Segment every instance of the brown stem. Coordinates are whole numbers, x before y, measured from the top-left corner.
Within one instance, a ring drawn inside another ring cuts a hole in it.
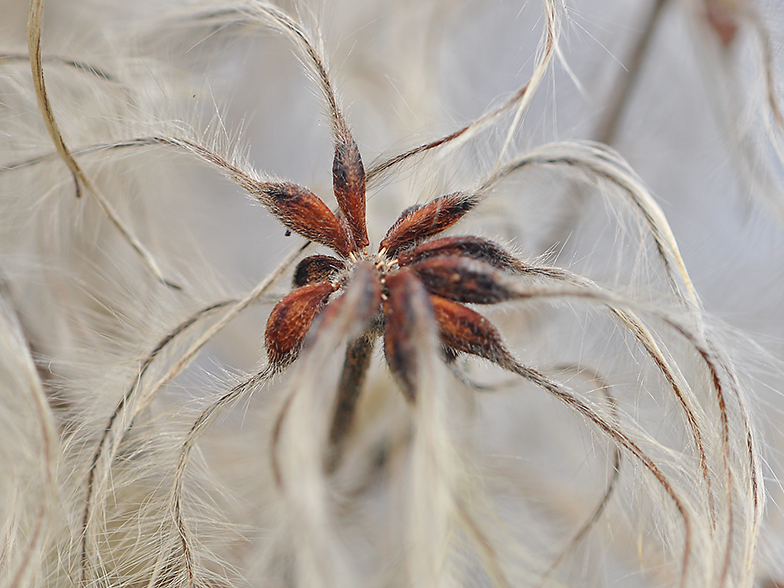
[[[601,500],[595,508],[591,515],[571,538],[567,546],[550,565],[542,576],[538,586],[543,586],[565,559],[591,530],[603,514],[611,499],[620,475],[620,469],[622,458],[620,447],[615,443],[613,450],[612,472]],[[617,422],[618,418],[617,404],[616,399],[610,391],[611,385],[601,376],[595,372],[588,371],[576,365],[566,365],[555,368],[562,371],[571,371],[583,377],[588,376],[589,381],[593,381],[597,385],[597,389],[605,398],[611,413],[612,420]]]
[[[338,395],[330,433],[330,452],[326,469],[330,473],[336,469],[340,462],[342,451],[342,445],[351,429],[355,409],[369,366],[376,337],[374,333],[367,332],[348,345],[338,390]]]
[[[573,393],[570,388],[557,381],[551,379],[536,370],[522,365],[506,351],[506,357],[496,363],[505,369],[520,376],[549,393],[592,423],[605,433],[618,446],[622,447],[641,462],[644,467],[650,472],[673,502],[681,517],[684,528],[684,549],[681,566],[680,583],[681,588],[685,587],[693,546],[691,511],[687,506],[666,475],[644,449],[613,421],[609,421]]]
[[[648,51],[657,24],[667,0],[656,0],[645,22],[645,27],[637,41],[628,59],[625,72],[619,76],[611,95],[608,101],[609,105],[596,133],[596,141],[612,145],[617,135],[618,124],[628,102],[632,91],[637,83],[644,59]]]
[[[625,111],[633,91],[637,84],[644,60],[646,56],[659,19],[667,0],[655,0],[654,4],[644,23],[644,28],[631,51],[624,69],[619,75],[607,100],[607,106],[594,134],[594,140],[607,145],[613,145],[617,137],[621,118]],[[572,204],[564,212],[564,216],[555,228],[548,243],[564,243],[579,219],[585,202],[585,194],[574,183],[569,190],[569,199]]]

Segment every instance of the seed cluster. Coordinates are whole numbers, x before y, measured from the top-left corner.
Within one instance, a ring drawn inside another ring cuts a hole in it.
[[[406,209],[387,232],[374,256],[367,253],[365,173],[359,150],[346,128],[337,137],[333,167],[333,188],[341,214],[335,215],[319,197],[302,187],[288,183],[264,184],[255,194],[290,230],[332,249],[339,257],[316,255],[303,259],[295,269],[293,290],[272,309],[266,326],[265,343],[271,370],[281,371],[294,361],[319,312],[340,298],[340,292],[361,273],[369,283],[364,289],[367,298],[362,306],[374,309],[366,337],[372,346],[373,334],[383,335],[386,360],[407,400],[415,402],[417,370],[413,338],[420,321],[435,321],[448,358],[461,352],[480,356],[498,363],[506,363],[509,357],[498,332],[490,322],[465,304],[492,304],[513,298],[516,293],[507,287],[504,274],[525,272],[526,267],[495,242],[476,236],[435,237],[455,224],[479,203],[478,195],[458,192],[439,197],[426,204]],[[362,373],[354,380],[362,381]]]

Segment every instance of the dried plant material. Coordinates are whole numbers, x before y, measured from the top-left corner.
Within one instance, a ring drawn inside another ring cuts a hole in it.
[[[38,102],[46,127],[59,155],[72,172],[76,183],[77,197],[81,196],[79,183],[89,186],[87,179],[66,145],[56,122],[46,90],[43,68],[41,45],[41,39],[43,8],[43,0],[31,0],[28,21],[28,44],[29,56]]]
[[[280,369],[295,359],[298,352],[318,312],[326,303],[327,298],[334,292],[335,286],[329,282],[317,282],[299,288],[282,299],[271,312],[267,324],[265,336],[265,344],[269,360],[275,369]]]
[[[488,264],[459,257],[446,257],[423,261],[410,267],[422,280],[430,293],[464,303],[487,304],[492,304],[515,298],[515,293],[507,288],[504,280],[496,279],[496,271]]]
[[[366,381],[368,370],[370,366],[375,339],[374,334],[367,334],[358,338],[347,347],[340,381],[338,385],[338,395],[333,418],[329,441],[335,452],[327,469],[333,470],[336,468],[342,449],[342,444],[350,432],[359,398]]]
[[[531,165],[566,165],[582,170],[594,177],[610,183],[620,188],[649,230],[661,259],[670,277],[673,289],[696,307],[700,307],[697,296],[681,255],[674,235],[661,208],[652,197],[639,178],[620,156],[605,146],[593,142],[585,144],[565,143],[553,143],[531,151],[513,161],[500,171],[496,180],[483,186],[483,190],[490,190],[497,180]]]
[[[608,481],[604,494],[593,513],[572,537],[567,546],[555,559],[547,570],[542,575],[542,583],[546,582],[550,576],[566,558],[590,532],[602,515],[611,500],[619,478],[622,460],[620,449],[616,445],[612,459],[612,473]],[[597,384],[602,392],[611,408],[616,408],[616,400],[609,391],[610,385],[597,374],[587,374],[588,378]],[[574,366],[562,366],[560,371],[574,371]],[[582,375],[582,370],[577,369],[576,373]]]
[[[497,172],[504,156],[510,147],[515,133],[526,110],[543,80],[552,59],[558,53],[558,38],[560,15],[559,10],[565,10],[565,4],[551,0],[543,0],[545,22],[540,43],[543,47],[531,78],[511,96],[498,107],[490,110],[462,128],[438,139],[422,144],[398,154],[389,156],[371,164],[367,176],[371,182],[381,177],[401,164],[412,158],[435,149],[455,149],[469,141],[516,107],[514,118],[508,129],[504,145],[500,152],[496,166]]]
[[[327,497],[327,481],[323,473],[324,451],[329,433],[328,422],[323,417],[334,403],[334,392],[325,394],[319,384],[319,378],[335,347],[343,339],[363,330],[376,309],[378,291],[372,270],[362,263],[344,295],[328,306],[306,345],[305,360],[297,368],[287,400],[274,429],[275,435],[271,448],[278,485],[283,493],[283,499],[296,524],[290,528],[298,546],[293,563],[298,584],[305,586],[354,586],[354,573],[346,567],[346,559],[340,552],[344,549],[332,536],[330,521],[333,516]],[[305,440],[301,438],[304,430],[310,431]],[[310,450],[302,453],[304,446],[310,446]]]
[[[341,271],[345,269],[345,265],[342,261],[332,257],[324,255],[314,255],[303,259],[297,266],[294,273],[293,285],[298,288],[318,281],[333,280]]]
[[[451,257],[462,256],[487,263],[497,269],[514,273],[524,273],[529,267],[505,251],[497,244],[485,238],[474,236],[457,236],[455,237],[446,237],[426,242],[418,246],[402,252],[398,255],[398,260],[401,266],[414,265],[432,257]]]
[[[456,351],[479,356],[487,359],[500,361],[504,354],[500,335],[495,327],[486,319],[478,313],[458,303],[436,296],[431,296],[430,300],[434,310],[435,319],[438,323],[440,328],[440,337],[443,343]]]
[[[82,185],[94,196],[107,217],[142,259],[153,274],[164,284],[176,290],[183,289],[180,285],[165,278],[155,259],[116,212],[110,203],[93,185],[87,178],[65,143],[56,120],[46,89],[44,76],[41,43],[43,0],[30,0],[30,9],[27,26],[29,56],[38,104],[48,132],[55,146],[57,153],[70,169],[73,175],[77,198],[81,196]],[[81,66],[80,62],[68,62],[77,64]],[[97,72],[93,68],[89,68],[93,72]],[[99,76],[106,79],[105,75]]]
[[[0,264],[7,293],[0,302],[1,363],[7,459],[0,468],[0,575],[14,588],[149,586],[306,588],[608,585],[752,587],[757,577],[775,584],[779,573],[766,551],[778,529],[764,509],[776,470],[777,435],[761,427],[760,395],[770,407],[778,403],[757,380],[764,353],[710,318],[717,305],[698,255],[721,257],[722,297],[741,294],[752,306],[759,295],[738,278],[742,248],[714,255],[707,209],[692,210],[679,192],[649,187],[664,177],[685,192],[704,192],[709,175],[648,138],[646,108],[666,102],[676,83],[650,91],[648,64],[665,64],[657,44],[683,6],[661,2],[595,4],[431,2],[334,1],[320,7],[251,0],[172,3],[165,14],[145,4],[97,6],[94,14],[57,6],[41,47],[42,1],[32,0],[28,28],[33,81],[15,44],[0,51]],[[740,45],[757,5],[703,1],[695,6],[714,43],[728,56]],[[121,217],[183,278],[183,293],[161,287],[111,224]],[[110,201],[111,218],[74,197],[62,162],[88,193]],[[96,35],[83,40],[57,37],[64,14]],[[631,68],[610,90],[605,47]],[[582,205],[569,212],[562,195],[581,190]],[[645,154],[639,175],[619,153]],[[768,84],[774,88],[773,40],[768,36]],[[771,369],[763,375],[776,387],[781,372]],[[613,41],[622,22],[625,51]],[[738,27],[722,37],[723,17]],[[589,127],[602,142],[582,141]],[[648,175],[655,160],[661,177]]]
[[[416,401],[417,384],[421,376],[420,371],[425,368],[418,363],[417,346],[423,336],[423,332],[432,322],[433,311],[428,300],[427,293],[422,285],[409,270],[404,269],[385,278],[385,285],[390,293],[384,305],[384,313],[387,326],[384,339],[386,360],[407,399],[412,403]]]
[[[0,288],[0,396],[2,425],[4,433],[16,439],[15,443],[5,443],[0,471],[0,521],[2,536],[0,543],[0,576],[4,585],[15,587],[33,585],[50,548],[52,536],[61,524],[60,500],[57,483],[60,448],[55,422],[20,324],[3,288]]]
[[[456,193],[440,197],[423,206],[410,210],[405,211],[391,227],[380,244],[380,250],[393,257],[402,249],[410,247],[443,231],[455,224],[478,203],[478,197],[468,194]]]

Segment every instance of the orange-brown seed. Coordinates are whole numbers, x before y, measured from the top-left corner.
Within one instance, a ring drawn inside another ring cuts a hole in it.
[[[268,318],[265,334],[265,344],[269,362],[273,369],[278,370],[292,362],[296,357],[317,313],[323,308],[329,296],[337,288],[327,280],[300,287],[287,295],[274,307]]]
[[[458,303],[436,296],[430,296],[430,301],[440,330],[439,334],[443,343],[458,351],[475,355],[494,361],[499,362],[508,356],[499,333],[490,321],[478,313]]]

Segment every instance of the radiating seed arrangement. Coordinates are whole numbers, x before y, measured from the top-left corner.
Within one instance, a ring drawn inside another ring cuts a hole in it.
[[[365,218],[365,174],[359,151],[346,129],[336,147],[333,168],[334,191],[343,216],[337,217],[314,193],[292,183],[260,186],[260,199],[289,229],[338,253],[343,259],[318,254],[303,259],[296,268],[294,282],[297,287],[272,309],[267,323],[265,342],[271,371],[281,371],[294,361],[318,313],[326,306],[341,304],[340,292],[351,282],[364,293],[360,308],[367,309],[367,331],[360,336],[361,351],[352,349],[346,361],[338,398],[338,409],[330,440],[339,444],[351,423],[351,413],[362,385],[374,339],[383,334],[386,361],[408,401],[415,402],[418,376],[415,335],[422,330],[415,325],[418,320],[437,324],[446,359],[453,362],[457,353],[473,354],[513,369],[516,364],[492,324],[462,303],[493,304],[521,297],[519,290],[509,286],[509,275],[535,272],[498,245],[482,237],[462,236],[433,239],[469,213],[480,200],[474,195],[458,193],[443,196],[426,204],[407,209],[390,228],[375,255],[367,255],[368,239]],[[358,351],[363,359],[353,359]]]

